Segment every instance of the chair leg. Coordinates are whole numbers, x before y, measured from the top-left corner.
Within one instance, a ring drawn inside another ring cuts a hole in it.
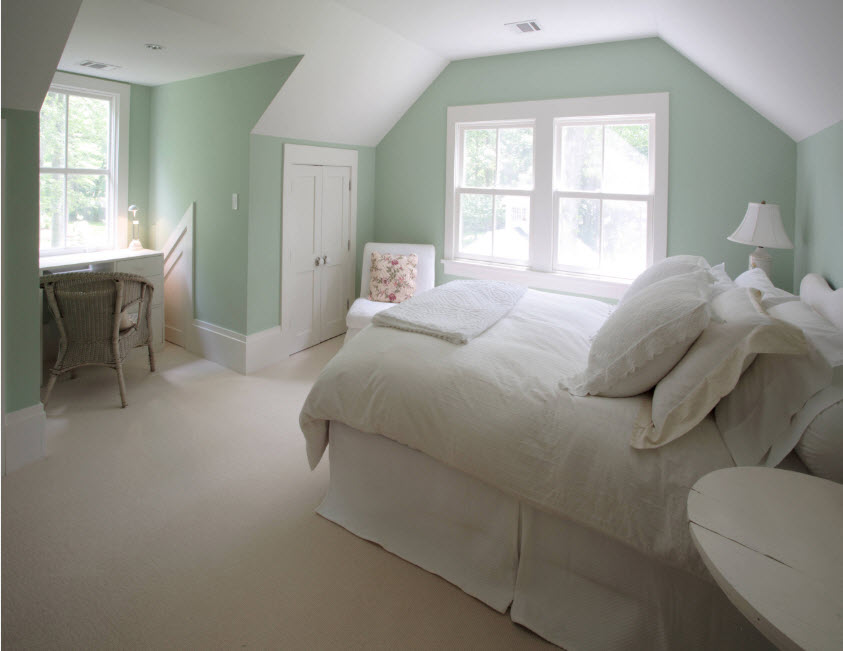
[[[118,363],[116,369],[117,374],[122,406],[123,408],[127,407],[125,384],[122,367],[122,364]]]
[[[57,380],[57,375],[51,373],[47,384],[45,397],[43,403],[46,408],[50,395]]]
[[[155,354],[151,343],[147,344],[148,349],[149,363],[151,372],[155,372],[156,368]]]

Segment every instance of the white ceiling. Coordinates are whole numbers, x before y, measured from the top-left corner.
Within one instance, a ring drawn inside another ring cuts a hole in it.
[[[658,35],[797,141],[843,119],[843,0],[529,0],[253,0],[84,0],[59,67],[63,70],[82,71],[77,64],[87,58],[123,66],[107,77],[154,85],[296,54],[306,55],[255,129],[257,133],[352,144],[375,145],[450,60],[503,53]],[[502,24],[522,19],[537,19],[543,31],[532,34],[510,34]],[[147,42],[161,43],[167,49],[156,53],[142,47]]]
[[[158,85],[214,73],[293,55],[294,51],[286,47],[280,41],[254,34],[245,34],[199,16],[180,13],[152,1],[134,0],[84,0],[59,63],[59,69],[147,85]],[[116,71],[98,71],[78,65],[84,59],[120,66]],[[163,44],[164,50],[156,51],[145,48],[146,43]]]

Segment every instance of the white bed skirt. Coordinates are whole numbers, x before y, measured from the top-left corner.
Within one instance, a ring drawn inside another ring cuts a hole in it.
[[[617,649],[771,649],[771,645],[736,610],[713,582],[708,582],[679,569],[668,567],[613,539],[565,519],[542,512],[421,453],[383,437],[358,431],[341,423],[331,422],[329,447],[331,479],[329,492],[316,512],[363,538],[375,542],[394,554],[440,576],[502,613],[511,604],[511,619],[569,651]]]

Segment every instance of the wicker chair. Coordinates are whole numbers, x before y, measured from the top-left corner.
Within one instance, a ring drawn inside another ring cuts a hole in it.
[[[122,365],[132,349],[141,346],[147,346],[151,371],[156,370],[150,321],[153,286],[146,278],[134,274],[82,272],[51,275],[42,277],[41,284],[59,333],[59,348],[56,363],[51,370],[44,401],[46,405],[58,376],[84,365],[101,365],[116,369],[123,408],[127,406]]]

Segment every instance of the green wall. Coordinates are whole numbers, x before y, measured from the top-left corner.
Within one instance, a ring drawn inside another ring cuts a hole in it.
[[[196,201],[195,250],[195,318],[241,333],[247,332],[247,288],[250,170],[250,131],[296,66],[301,57],[292,57],[152,88],[151,96],[149,221],[158,225],[154,245],[162,246],[191,203]],[[232,193],[239,194],[239,210],[232,210]]]
[[[749,201],[779,203],[787,232],[793,233],[795,200],[796,148],[794,141],[661,40],[654,38],[481,58],[452,62],[420,97],[376,148],[375,236],[382,241],[430,242],[436,245],[439,258],[443,255],[446,144],[446,111],[448,106],[512,101],[669,91],[670,95],[670,134],[668,254],[690,253],[703,255],[713,263],[725,262],[732,277],[746,269],[750,247],[727,242],[726,237],[738,226]],[[775,251],[773,279],[779,287],[792,288],[793,258],[791,251]],[[437,282],[443,282],[442,265],[437,263]]]
[[[811,272],[820,273],[837,288],[843,287],[843,258],[839,249],[843,241],[843,120],[797,144],[796,236],[795,242],[796,252],[793,283],[797,289],[804,274]]]
[[[7,109],[3,108],[1,113],[5,123],[5,180],[2,195],[2,352],[3,414],[38,404],[40,398],[40,311],[38,257],[39,224],[39,116],[37,112]]]
[[[290,143],[358,150],[357,221],[357,261],[356,284],[359,294],[359,287],[363,245],[374,238],[375,148],[286,139],[266,136],[251,135],[251,173],[248,257],[248,303],[247,334],[251,334],[279,325],[280,311],[282,225],[281,218],[283,161],[283,144]]]

